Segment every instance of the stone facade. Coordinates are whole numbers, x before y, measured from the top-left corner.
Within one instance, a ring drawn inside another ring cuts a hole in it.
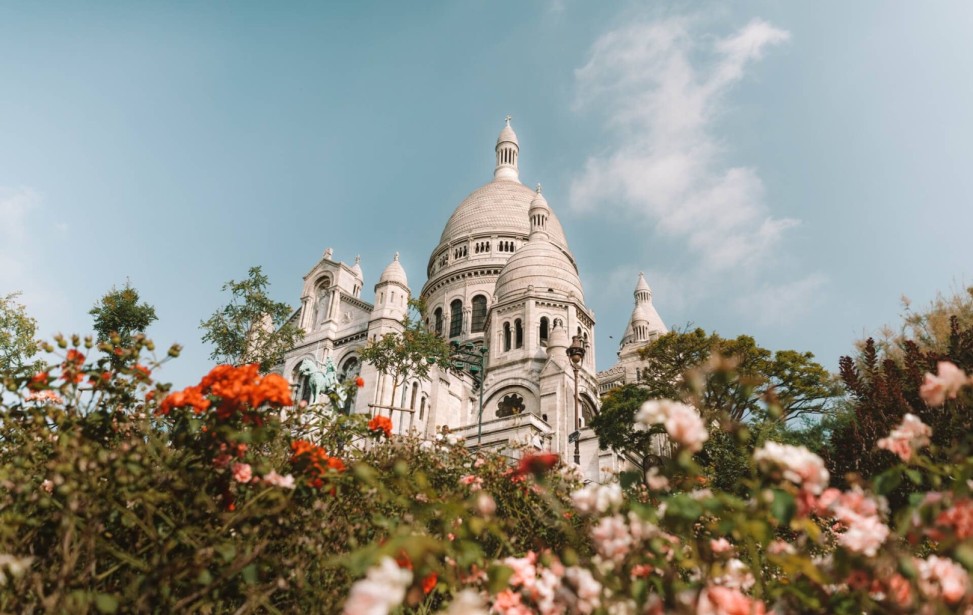
[[[373,304],[360,298],[365,279],[358,259],[350,266],[335,259],[330,249],[305,276],[300,308],[291,318],[306,332],[304,341],[290,352],[279,369],[292,382],[297,398],[308,394],[296,367],[306,358],[325,366],[330,360],[340,378],[362,375],[366,385],[348,405],[351,412],[392,416],[394,431],[433,438],[445,429],[466,439],[467,445],[498,449],[513,455],[519,446],[559,452],[567,461],[573,458],[575,373],[579,395],[581,466],[587,479],[601,482],[623,462],[600,449],[591,429],[583,427],[598,408],[600,393],[637,379],[637,348],[667,329],[651,303],[651,291],[641,274],[635,291],[636,305],[622,341],[617,366],[600,374],[595,368],[595,317],[586,304],[576,264],[559,221],[538,187],[533,190],[519,182],[519,142],[508,120],[497,141],[494,180],[470,194],[454,211],[428,261],[426,281],[419,294],[426,308],[425,325],[447,339],[485,353],[486,371],[482,389],[471,374],[434,368],[429,381],[410,381],[393,394],[390,380],[359,360],[358,351],[369,341],[400,329],[412,293],[397,253],[375,284]],[[587,352],[576,373],[565,351],[577,335]],[[483,402],[482,421],[478,420],[481,394]]]

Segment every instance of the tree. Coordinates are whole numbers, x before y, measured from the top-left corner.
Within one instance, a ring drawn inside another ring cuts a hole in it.
[[[381,373],[392,378],[392,392],[390,405],[394,406],[396,390],[411,378],[428,381],[430,371],[435,364],[444,367],[450,366],[450,348],[447,342],[426,328],[422,323],[423,306],[420,301],[410,300],[409,304],[410,310],[402,320],[403,331],[387,333],[380,338],[369,342],[361,351],[362,360],[372,365]]]
[[[8,373],[30,364],[29,360],[38,352],[38,344],[35,337],[37,326],[36,320],[28,315],[24,306],[16,301],[20,293],[13,293],[5,296],[0,296],[0,372]]]
[[[635,428],[635,416],[642,403],[649,399],[668,399],[685,401],[700,410],[707,422],[723,421],[725,429],[713,434],[697,457],[715,485],[735,485],[737,477],[748,470],[748,451],[767,439],[800,441],[804,435],[820,444],[821,436],[816,429],[795,429],[802,419],[831,412],[841,392],[840,386],[824,368],[813,360],[813,354],[788,350],[773,352],[757,345],[753,338],[745,335],[730,340],[698,328],[690,331],[674,331],[661,336],[639,351],[645,367],[638,369],[638,381],[610,392],[603,401],[600,412],[591,422],[603,449],[609,448],[640,462],[645,471],[659,451],[657,431],[641,431]]]
[[[139,303],[139,292],[127,283],[125,287],[120,290],[114,287],[101,298],[88,313],[94,317],[94,328],[99,342],[112,343],[115,348],[127,349],[131,347],[135,335],[142,334],[157,317],[154,307],[147,303]],[[117,366],[120,360],[113,354],[112,363]]]
[[[973,371],[973,324],[963,325],[959,314],[949,318],[949,334],[933,345],[926,340],[900,339],[894,349],[884,349],[871,338],[865,340],[861,351],[855,356],[845,356],[840,359],[840,375],[850,396],[849,420],[832,432],[827,453],[829,469],[840,484],[849,473],[871,478],[895,466],[898,460],[892,453],[876,449],[877,440],[886,436],[899,424],[906,413],[915,415],[932,428],[932,443],[938,446],[938,452],[929,454],[934,462],[944,463],[950,460],[950,444],[955,441],[963,442],[973,431],[973,398],[968,391],[938,407],[930,407],[920,398],[919,391],[925,372],[935,372],[938,361],[950,361],[966,372]],[[917,315],[924,319],[930,315]]]
[[[841,392],[840,386],[826,369],[814,361],[813,353],[788,350],[773,352],[757,345],[753,337],[743,335],[731,340],[697,328],[686,332],[673,331],[663,335],[640,350],[640,356],[646,363],[640,374],[640,384],[648,390],[649,398],[681,399],[689,395],[695,396],[694,403],[700,410],[724,410],[732,420],[741,421],[766,417],[771,411],[785,422],[828,412]]]
[[[203,341],[213,344],[214,348],[209,358],[220,362],[238,365],[257,363],[261,372],[266,373],[283,360],[284,355],[303,339],[304,333],[290,318],[294,311],[287,303],[273,301],[267,294],[268,278],[257,265],[249,269],[248,278],[241,281],[230,280],[222,288],[223,292],[230,291],[231,298],[228,304],[214,312],[210,318],[201,322],[200,328],[204,330]]]

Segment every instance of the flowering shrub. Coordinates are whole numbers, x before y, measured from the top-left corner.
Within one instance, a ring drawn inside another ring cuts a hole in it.
[[[0,612],[109,612],[267,612],[512,614],[968,612],[973,606],[973,459],[967,438],[940,444],[933,429],[911,414],[877,443],[900,463],[869,481],[854,478],[849,488],[837,489],[820,457],[805,448],[766,440],[754,449],[740,484],[732,493],[710,487],[696,458],[703,443],[718,436],[745,449],[747,427],[724,417],[708,425],[684,402],[649,401],[636,416],[640,428],[666,434],[673,451],[644,472],[624,473],[612,485],[581,484],[576,469],[551,452],[474,453],[446,435],[433,442],[393,434],[391,422],[333,413],[317,415],[313,424],[293,408],[285,380],[248,366],[217,366],[194,386],[173,393],[153,379],[162,361],[144,357],[152,344],[138,337],[121,362],[111,362],[115,347],[59,338],[62,354],[44,373],[18,369],[2,375],[6,391],[0,409]],[[940,365],[925,392],[931,407],[970,385],[961,369]],[[888,498],[902,483],[913,486],[908,499]]]

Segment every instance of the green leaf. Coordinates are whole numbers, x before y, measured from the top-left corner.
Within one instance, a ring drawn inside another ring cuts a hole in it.
[[[97,594],[95,598],[95,605],[99,612],[104,613],[116,613],[119,605],[118,600],[113,596],[109,594]]]
[[[508,587],[508,583],[514,572],[512,568],[501,565],[493,565],[488,568],[488,589],[491,594],[495,594],[504,590]]]
[[[246,567],[242,570],[242,575],[243,579],[246,584],[251,585],[256,584],[258,579],[257,568],[255,564],[251,564]]]
[[[643,475],[641,472],[633,471],[622,471],[619,476],[619,481],[623,490],[627,490],[641,483],[643,479]]]
[[[795,498],[786,491],[775,489],[773,492],[773,500],[771,504],[771,512],[775,518],[777,518],[783,526],[788,526],[796,511],[796,505]]]
[[[902,471],[898,468],[893,468],[875,477],[874,483],[874,491],[879,495],[886,495],[892,492],[901,484],[902,478]]]

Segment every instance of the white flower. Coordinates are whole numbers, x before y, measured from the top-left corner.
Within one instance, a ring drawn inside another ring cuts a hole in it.
[[[295,487],[295,478],[290,474],[282,476],[275,471],[271,471],[263,477],[263,481],[271,485],[293,490]]]
[[[776,469],[781,471],[783,478],[815,494],[820,494],[828,484],[830,477],[822,459],[809,451],[806,447],[789,445],[772,442],[767,442],[764,446],[756,450],[753,458],[757,465],[763,472],[768,473]]]
[[[571,494],[573,505],[581,512],[587,514],[604,513],[610,510],[616,510],[622,503],[623,497],[621,488],[619,484],[599,485],[591,483]]]
[[[401,569],[392,558],[387,556],[382,558],[378,565],[371,568],[367,571],[365,578],[358,581],[353,585],[343,611],[345,615],[387,615],[393,609],[401,604],[405,597],[405,592],[412,581],[412,572],[406,569]]]
[[[708,437],[708,432],[697,410],[691,406],[670,400],[649,400],[642,405],[635,417],[636,428],[645,430],[655,425],[661,424],[672,439],[692,452],[698,452]]]
[[[450,604],[447,611],[441,612],[444,615],[488,615],[487,609],[482,599],[478,593],[471,589],[464,589],[458,593]]]
[[[566,568],[565,577],[575,589],[577,601],[572,607],[571,612],[581,613],[586,615],[591,613],[601,605],[600,597],[602,588],[601,584],[594,579],[590,571],[585,568],[574,566]]]

